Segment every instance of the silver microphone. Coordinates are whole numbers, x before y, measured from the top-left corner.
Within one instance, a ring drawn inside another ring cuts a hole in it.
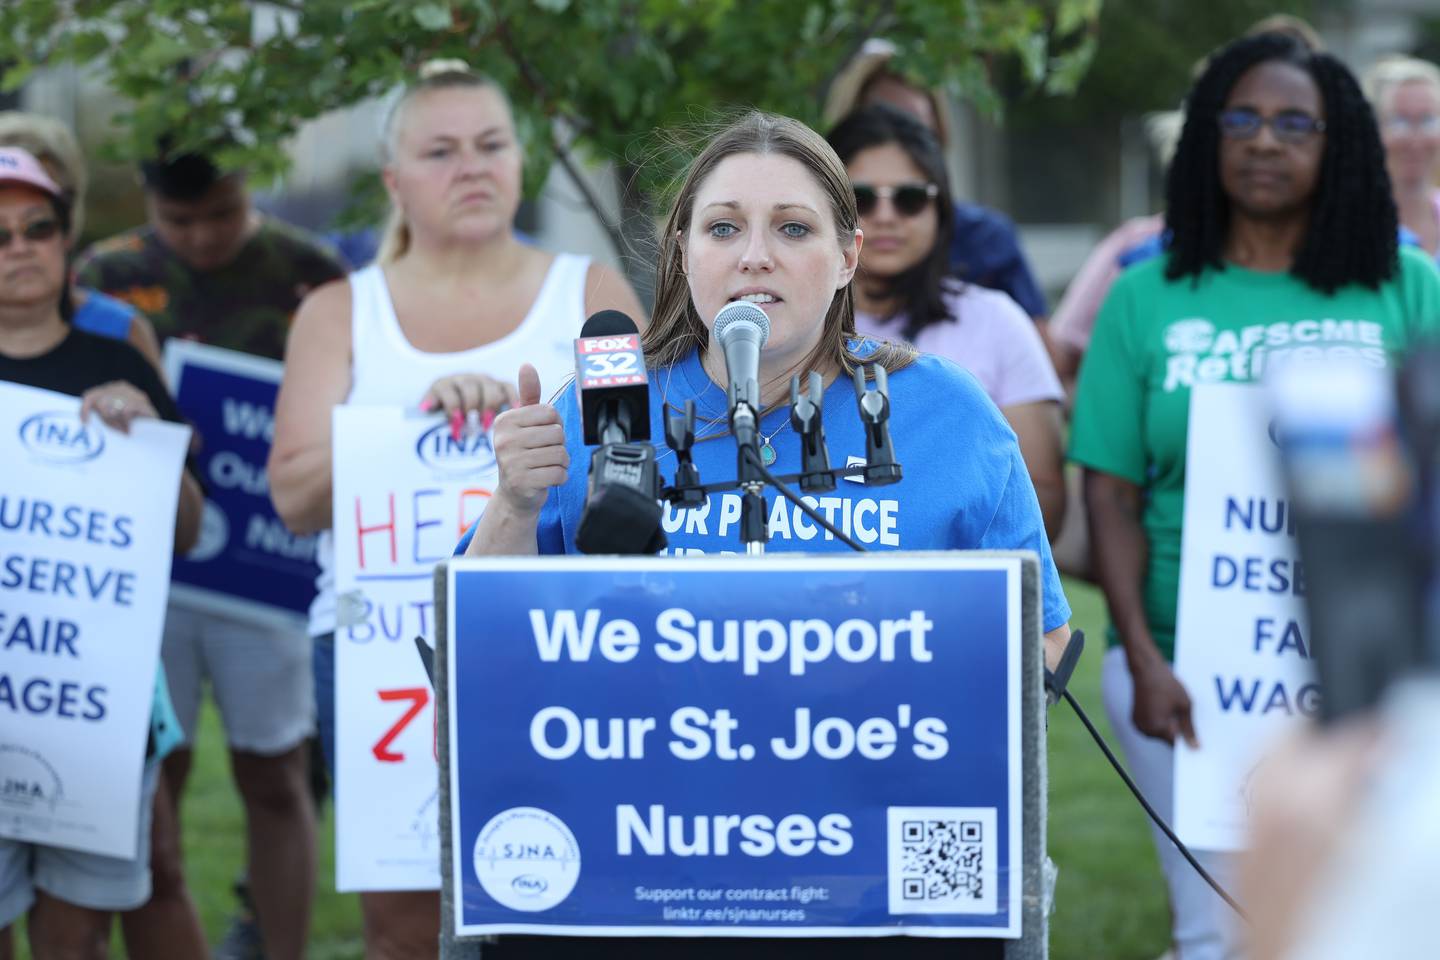
[[[713,326],[713,335],[721,347],[727,367],[728,381],[727,390],[729,409],[732,420],[738,407],[745,404],[756,417],[761,409],[758,385],[760,352],[768,340],[771,325],[768,317],[758,305],[747,301],[733,301],[720,310]]]

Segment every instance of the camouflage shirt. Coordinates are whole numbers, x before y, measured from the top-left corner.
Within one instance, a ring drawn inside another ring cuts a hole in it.
[[[301,300],[311,289],[346,275],[343,266],[321,241],[301,230],[267,217],[231,264],[218,270],[202,272],[191,269],[165,246],[148,224],[96,244],[84,253],[77,264],[78,283],[130,303],[151,319],[161,340],[174,336],[281,360],[289,324]]]

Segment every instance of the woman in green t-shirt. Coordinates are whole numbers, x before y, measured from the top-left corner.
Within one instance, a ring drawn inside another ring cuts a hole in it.
[[[1397,249],[1397,221],[1376,124],[1354,78],[1340,62],[1271,33],[1233,42],[1214,56],[1188,96],[1186,122],[1168,178],[1166,224],[1172,238],[1166,255],[1131,268],[1117,281],[1103,307],[1079,379],[1070,455],[1085,468],[1085,494],[1097,573],[1110,610],[1112,647],[1104,664],[1106,705],[1138,781],[1163,815],[1172,813],[1172,744],[1180,737],[1195,745],[1190,696],[1171,670],[1178,590],[1190,387],[1199,382],[1258,380],[1268,367],[1288,359],[1343,353],[1383,366],[1440,316],[1440,278],[1422,253]],[[1161,835],[1156,836],[1173,904],[1173,939],[1185,960],[1218,960],[1239,955],[1228,910]],[[1229,872],[1226,857],[1200,854],[1223,880]]]

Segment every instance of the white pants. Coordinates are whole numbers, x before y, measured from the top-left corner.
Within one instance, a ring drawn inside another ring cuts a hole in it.
[[[1186,860],[1169,838],[1151,823],[1152,833],[1168,888],[1172,912],[1172,936],[1177,960],[1239,960],[1244,956],[1241,947],[1242,922]],[[1151,738],[1139,732],[1132,722],[1133,682],[1122,649],[1116,646],[1105,652],[1102,669],[1102,694],[1109,722],[1115,731],[1132,777],[1154,809],[1173,827],[1173,747],[1162,740]],[[1191,850],[1198,861],[1234,898],[1237,860],[1233,854]]]

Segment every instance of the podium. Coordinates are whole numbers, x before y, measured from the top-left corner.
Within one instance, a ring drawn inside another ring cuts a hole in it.
[[[1045,765],[1042,620],[1037,557],[1027,551],[740,557],[548,557],[451,560],[436,568],[437,753],[440,759],[442,957],[471,958],[500,953],[511,936],[546,936],[551,956],[586,955],[575,938],[601,938],[619,956],[625,938],[723,938],[737,956],[764,940],[851,938],[903,957],[906,948],[886,937],[924,938],[931,949],[990,941],[998,957],[1044,958],[1050,897],[1045,852]]]

